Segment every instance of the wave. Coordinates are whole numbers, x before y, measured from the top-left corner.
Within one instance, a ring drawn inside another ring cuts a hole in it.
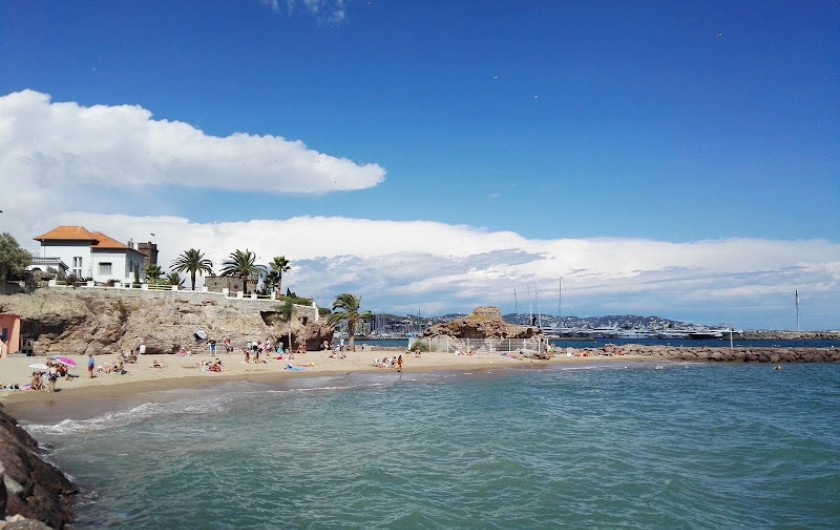
[[[173,391],[183,395],[185,391],[181,390],[159,392],[156,396],[161,399],[153,399],[124,410],[113,410],[94,417],[82,419],[66,419],[54,424],[29,424],[24,427],[34,436],[59,436],[73,434],[93,433],[143,422],[159,417],[181,415],[216,415],[224,413],[241,403],[246,403],[257,395],[291,395],[304,393],[342,391],[364,388],[373,388],[393,384],[392,382],[374,381],[343,384],[327,384],[297,388],[270,389],[262,388],[258,385],[245,384],[223,393],[187,390],[189,397],[171,398]]]

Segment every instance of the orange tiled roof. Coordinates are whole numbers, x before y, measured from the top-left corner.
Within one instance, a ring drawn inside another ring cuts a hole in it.
[[[100,232],[93,232],[93,234],[98,241],[92,245],[92,249],[130,249],[132,248]]]
[[[49,240],[78,240],[95,241],[97,238],[92,233],[82,226],[59,226],[44,234],[35,237],[34,240],[40,241]]]
[[[91,232],[82,226],[59,226],[48,232],[34,238],[34,240],[42,241],[85,241],[90,242],[91,249],[106,249],[135,250],[130,247],[100,232]]]

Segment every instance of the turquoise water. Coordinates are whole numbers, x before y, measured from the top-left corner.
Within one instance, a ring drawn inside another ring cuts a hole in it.
[[[54,425],[28,425],[37,438],[53,447],[51,458],[86,488],[77,506],[79,528],[666,528],[840,528],[840,367],[836,365],[787,365],[780,372],[767,365],[646,364],[642,365],[462,373],[360,375],[287,381],[275,384],[231,383],[212,390],[165,392],[150,396],[149,402],[85,420],[67,420]]]

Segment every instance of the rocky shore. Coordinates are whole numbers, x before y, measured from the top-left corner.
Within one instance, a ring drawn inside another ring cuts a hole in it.
[[[93,289],[54,289],[39,289],[34,292],[0,296],[0,313],[18,314],[22,320],[22,334],[29,339],[34,355],[92,354],[96,355],[135,350],[142,344],[148,354],[174,353],[180,348],[205,349],[208,338],[220,341],[228,335],[236,345],[253,340],[288,340],[289,335],[295,344],[306,344],[308,349],[317,349],[325,339],[331,342],[333,330],[325,321],[318,321],[309,314],[298,314],[299,305],[291,322],[283,322],[277,314],[280,303],[256,302],[183,292],[160,292]]]
[[[724,362],[763,363],[829,363],[840,362],[840,348],[816,348],[742,347],[693,347],[651,346],[632,344],[608,345],[602,348],[567,349],[573,356],[594,357],[635,356],[667,361]]]
[[[78,493],[78,488],[57,468],[43,459],[37,442],[0,406],[0,479],[0,529],[7,530],[30,528],[62,528],[72,517],[68,496]]]

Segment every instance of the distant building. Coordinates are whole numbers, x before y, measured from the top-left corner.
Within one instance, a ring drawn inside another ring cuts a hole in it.
[[[204,286],[211,292],[222,292],[225,288],[231,293],[242,292],[242,279],[239,277],[223,276],[211,275],[204,278]],[[252,294],[257,288],[259,277],[256,275],[251,275],[247,282],[247,291]]]
[[[148,271],[149,265],[158,265],[158,253],[157,244],[150,242],[139,242],[135,244],[130,239],[129,246],[135,248],[145,256],[144,263],[144,268]]]
[[[124,244],[100,232],[92,232],[81,226],[59,226],[48,232],[33,238],[41,243],[39,256],[33,258],[33,265],[37,259],[47,263],[58,263],[63,264],[68,275],[72,274],[81,279],[90,279],[96,282],[105,283],[111,280],[126,282],[133,282],[136,274],[140,281],[145,281],[146,265],[146,255],[131,245]],[[155,247],[154,254],[157,259],[157,251]]]

